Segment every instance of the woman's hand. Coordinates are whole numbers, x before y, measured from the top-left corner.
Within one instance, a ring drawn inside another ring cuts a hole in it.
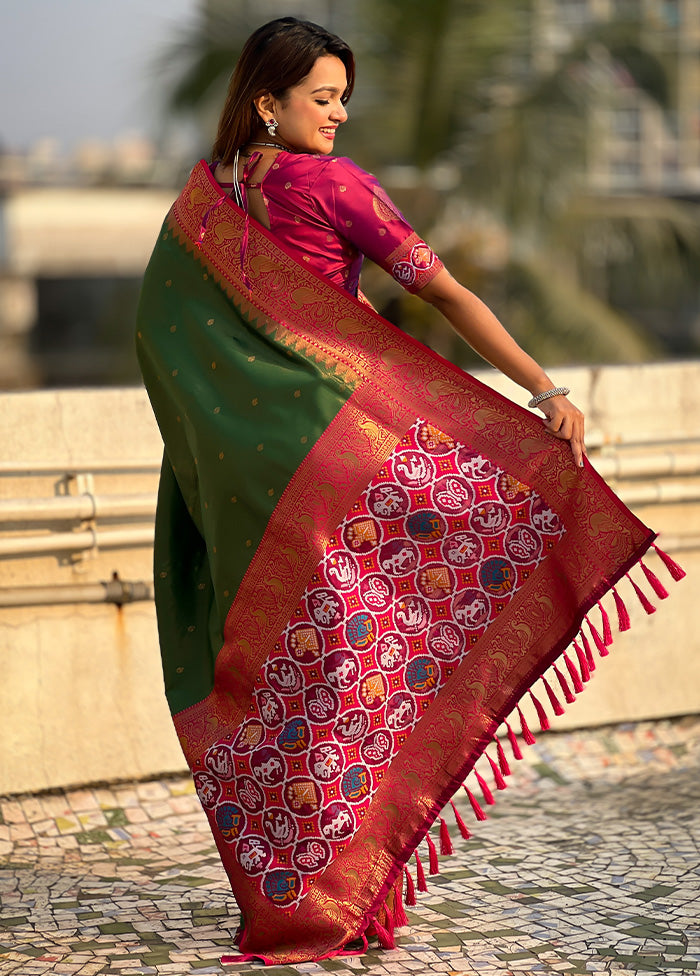
[[[545,415],[544,425],[550,433],[561,439],[569,441],[576,466],[584,467],[584,459],[586,452],[584,441],[584,414],[563,395],[557,395],[543,401],[539,404],[539,408]]]

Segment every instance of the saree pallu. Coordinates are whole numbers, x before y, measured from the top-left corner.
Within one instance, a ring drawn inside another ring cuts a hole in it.
[[[540,420],[467,375],[384,321],[372,309],[318,276],[226,198],[201,162],[167,217],[145,277],[137,325],[140,364],[165,444],[156,529],[155,585],[166,691],[177,731],[242,915],[238,958],[292,963],[334,955],[373,925],[386,945],[400,916],[404,873],[410,903],[415,885],[404,865],[424,839],[433,869],[436,849],[428,828],[438,819],[443,850],[450,850],[441,810],[472,772],[488,803],[490,788],[473,764],[485,754],[498,787],[509,770],[505,747],[520,757],[519,736],[532,740],[519,702],[532,695],[541,726],[582,688],[612,639],[607,613],[597,625],[588,614],[612,587],[623,629],[629,623],[615,584],[653,543],[654,534],[629,512],[589,466],[577,470],[568,445],[547,434]],[[475,791],[467,790],[477,817],[483,816]],[[656,577],[644,570],[660,596],[665,592]],[[673,576],[683,572],[665,557]],[[418,859],[418,887],[425,873]]]

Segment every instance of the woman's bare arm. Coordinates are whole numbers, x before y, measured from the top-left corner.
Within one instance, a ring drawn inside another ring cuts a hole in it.
[[[458,283],[444,268],[417,294],[438,309],[462,338],[484,359],[534,395],[556,387],[545,372],[516,342],[491,311],[478,297]],[[557,395],[543,401],[539,407],[545,415],[544,424],[553,435],[569,441],[576,465],[582,466],[585,453],[584,436],[584,417],[581,411],[563,395]]]

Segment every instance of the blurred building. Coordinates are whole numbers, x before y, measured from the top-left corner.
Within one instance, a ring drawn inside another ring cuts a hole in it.
[[[598,136],[596,151],[590,161],[590,176],[595,189],[604,192],[647,190],[668,195],[697,196],[700,192],[700,3],[696,0],[536,0],[537,27],[533,32],[536,64],[543,69],[552,68],[559,55],[594,25],[616,21],[621,25],[641,22],[641,36],[644,48],[655,55],[663,67],[668,85],[668,106],[664,109],[637,88],[628,72],[591,43],[588,50],[592,70],[600,75],[590,83],[599,81],[609,94],[607,102],[590,121]]]
[[[141,278],[160,225],[174,197],[181,174],[178,164],[158,157],[152,144],[137,136],[123,136],[110,145],[91,141],[79,145],[72,157],[61,156],[54,142],[45,139],[25,153],[0,154],[0,389],[30,389],[39,387],[108,385],[138,382],[138,372],[133,352],[132,331]]]

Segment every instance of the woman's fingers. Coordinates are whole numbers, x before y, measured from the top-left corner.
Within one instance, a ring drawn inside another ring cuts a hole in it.
[[[573,455],[575,463],[578,467],[584,467],[584,458],[586,454],[584,441],[583,438],[583,432],[582,430],[573,434],[569,439],[570,445]]]
[[[580,467],[584,467],[584,458],[586,454],[584,439],[584,414],[564,397],[551,399],[562,402],[544,402],[543,409],[546,415],[544,424],[551,433],[560,439],[569,441],[575,463]]]
[[[570,439],[573,429],[571,422],[565,417],[560,416],[547,419],[543,422],[550,432],[563,439]]]
[[[573,442],[572,440],[571,445],[575,462],[578,467],[584,467],[584,459],[586,456],[585,444],[581,441]]]

